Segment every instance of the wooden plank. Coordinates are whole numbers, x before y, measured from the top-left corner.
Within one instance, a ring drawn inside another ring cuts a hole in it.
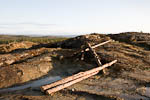
[[[90,69],[88,72],[91,72],[82,77],[76,79],[63,84],[57,86],[50,89],[46,91],[47,94],[51,94],[65,88],[70,86],[85,79],[87,79],[87,78],[97,74],[99,71],[107,67],[112,65],[113,64],[117,62],[117,60],[115,60],[111,62],[106,64],[101,67],[98,67],[91,71]]]
[[[84,76],[88,74],[93,73],[97,71],[99,71],[103,69],[112,65],[118,61],[116,60],[115,60],[111,62],[103,65],[100,67],[94,68],[90,70],[83,72],[81,72],[72,76],[70,76],[61,80],[58,81],[51,84],[47,85],[41,87],[41,90],[44,91],[50,88],[57,86],[61,84],[63,84],[67,82],[71,81]]]
[[[41,87],[41,91],[43,91],[43,92],[48,89],[54,87],[58,85],[63,84],[67,82],[71,81],[82,76],[83,74],[84,76],[84,72],[81,72],[72,76],[70,76],[61,80],[55,82],[51,84],[46,85]]]
[[[99,71],[95,71],[97,72],[91,73],[83,77],[77,79],[64,84],[58,86],[53,88],[46,91],[47,94],[51,94],[58,91],[70,86],[76,83],[88,78],[89,77],[90,77],[97,74]]]

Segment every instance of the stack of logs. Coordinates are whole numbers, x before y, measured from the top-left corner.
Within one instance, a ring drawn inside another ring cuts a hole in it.
[[[82,53],[90,50],[92,54],[93,54],[96,61],[99,67],[83,72],[79,72],[79,73],[68,77],[61,80],[55,82],[51,84],[46,85],[41,87],[41,91],[44,92],[46,91],[47,94],[51,94],[56,92],[60,90],[70,86],[74,84],[90,77],[97,74],[97,72],[98,74],[100,70],[104,70],[103,71],[104,74],[105,72],[104,68],[108,67],[112,65],[118,61],[116,60],[115,60],[109,63],[107,63],[103,65],[102,64],[100,60],[99,59],[99,58],[94,49],[95,48],[99,46],[103,45],[109,42],[111,42],[111,40],[107,41],[96,45],[95,46],[91,46],[88,42],[87,45],[88,47],[86,49],[78,51],[78,53],[80,52]]]

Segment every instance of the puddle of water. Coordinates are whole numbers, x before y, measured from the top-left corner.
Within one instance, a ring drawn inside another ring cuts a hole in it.
[[[60,76],[56,76],[54,77],[47,77],[42,79],[36,80],[32,82],[28,83],[24,85],[14,87],[2,89],[1,88],[0,92],[9,92],[13,91],[20,90],[28,88],[34,88],[39,87],[43,85],[49,84],[56,81],[60,80],[62,78]]]

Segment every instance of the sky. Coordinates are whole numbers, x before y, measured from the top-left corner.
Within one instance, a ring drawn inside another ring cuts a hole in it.
[[[12,34],[29,35],[33,34],[38,35],[74,35],[94,33],[114,33],[134,31],[140,32],[141,31],[146,32],[150,32],[150,0],[0,0],[0,34]]]

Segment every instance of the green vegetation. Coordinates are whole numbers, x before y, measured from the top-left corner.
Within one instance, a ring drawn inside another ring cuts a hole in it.
[[[13,42],[18,42],[27,41],[39,43],[51,43],[59,41],[62,41],[68,38],[64,37],[54,37],[50,36],[42,37],[36,37],[22,36],[16,36],[4,35],[0,35],[0,44],[7,44]]]

